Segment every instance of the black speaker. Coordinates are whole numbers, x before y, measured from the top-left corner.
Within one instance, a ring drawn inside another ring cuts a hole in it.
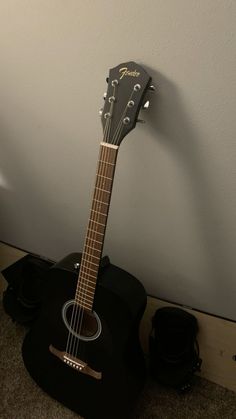
[[[42,300],[44,284],[46,280],[48,271],[54,264],[52,261],[46,260],[34,255],[28,254],[2,271],[2,274],[8,283],[8,286],[3,295],[3,306],[7,314],[15,321],[21,324],[31,324],[35,319],[40,308]]]

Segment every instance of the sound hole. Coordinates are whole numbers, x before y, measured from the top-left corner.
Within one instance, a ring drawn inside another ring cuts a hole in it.
[[[66,326],[70,333],[79,338],[86,341],[96,339],[100,335],[101,331],[101,322],[96,312],[95,311],[91,312],[81,308],[74,300],[70,300],[65,303],[62,310],[62,314],[63,320]]]

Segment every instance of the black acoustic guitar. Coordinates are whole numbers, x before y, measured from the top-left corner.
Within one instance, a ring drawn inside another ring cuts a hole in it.
[[[25,338],[22,350],[24,363],[29,373],[40,387],[54,398],[82,416],[91,419],[121,419],[129,417],[135,400],[143,386],[145,377],[145,364],[139,341],[139,326],[146,304],[146,294],[141,282],[123,270],[111,265],[100,274],[100,265],[118,150],[122,139],[135,127],[139,111],[145,102],[144,97],[147,90],[152,89],[150,77],[145,70],[134,62],[127,62],[110,70],[104,108],[101,114],[104,135],[100,147],[95,186],[87,232],[78,273],[74,270],[65,268],[62,263],[57,264],[50,270],[44,299],[40,315]]]

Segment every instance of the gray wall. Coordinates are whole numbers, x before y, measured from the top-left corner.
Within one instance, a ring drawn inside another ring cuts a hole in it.
[[[1,55],[0,102],[1,164],[0,168],[1,214],[1,239],[9,243],[57,260],[69,252],[81,250],[87,222],[99,146],[102,134],[98,111],[102,103],[102,94],[106,87],[105,79],[109,68],[125,61],[134,60],[146,66],[158,88],[150,110],[145,116],[147,123],[139,126],[124,140],[120,148],[105,247],[113,262],[128,270],[142,280],[150,294],[212,313],[236,319],[235,301],[236,293],[235,160],[236,156],[235,77],[235,32],[236,2],[228,0],[182,0],[78,1],[45,1],[9,0],[0,4],[0,51]]]

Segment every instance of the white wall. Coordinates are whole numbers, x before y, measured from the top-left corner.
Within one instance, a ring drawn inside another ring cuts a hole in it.
[[[124,61],[135,60],[149,70],[158,89],[153,98],[152,107],[145,117],[147,123],[137,127],[123,142],[120,149],[105,248],[114,263],[128,270],[142,280],[150,294],[212,313],[236,319],[235,299],[236,295],[236,226],[235,221],[236,199],[235,187],[236,129],[235,104],[235,49],[236,2],[228,0],[146,0],[115,1],[9,0],[0,4],[0,43],[1,65],[0,90],[0,127],[1,149],[0,181],[1,201],[1,239],[24,249],[57,259],[72,251],[81,251],[88,217],[99,143],[102,137],[102,131],[98,115],[108,69]]]

